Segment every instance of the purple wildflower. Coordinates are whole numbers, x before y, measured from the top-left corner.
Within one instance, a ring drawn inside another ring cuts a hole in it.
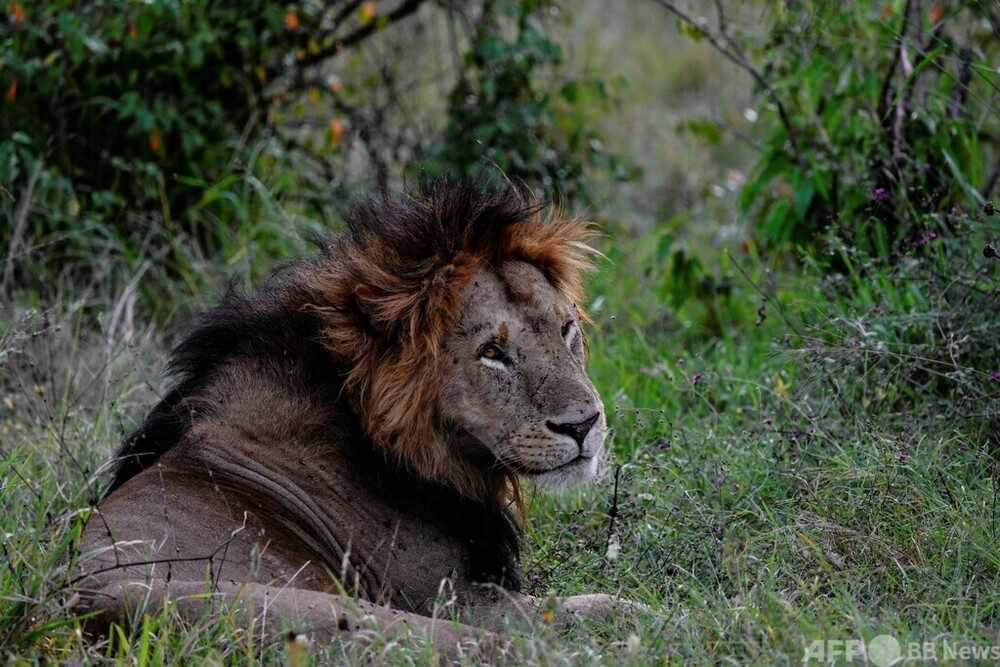
[[[697,385],[700,381],[703,375],[699,373],[695,373],[692,377],[692,384]]]
[[[793,450],[789,451],[789,460],[792,462],[796,461],[798,456],[798,452],[796,450]]]
[[[543,581],[542,577],[536,574],[532,576],[532,579],[533,583],[537,584],[541,584]]]
[[[766,425],[770,425],[773,423],[773,419],[770,417],[766,417],[763,421],[764,424]]]
[[[579,524],[573,523],[570,527],[570,532],[575,533],[579,531],[581,527]]]
[[[897,459],[901,462],[905,462],[907,459],[907,455],[904,453],[900,453]]]
[[[993,380],[1000,380],[1000,371],[995,372],[990,378],[991,382]]]
[[[884,197],[886,193],[886,192],[885,188],[879,187],[875,189],[873,194],[876,199],[880,199]]]
[[[678,358],[675,363],[675,366],[679,367],[683,365],[684,363],[684,359],[682,358]]]

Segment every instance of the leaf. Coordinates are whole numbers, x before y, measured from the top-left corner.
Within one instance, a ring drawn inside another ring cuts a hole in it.
[[[679,124],[678,129],[682,131],[688,131],[693,135],[702,139],[711,145],[716,146],[720,144],[723,137],[723,133],[718,124],[708,119],[698,119],[685,122]]]
[[[675,239],[674,234],[665,234],[660,237],[657,243],[655,254],[657,264],[661,265],[665,264],[668,258]]]
[[[705,39],[705,34],[704,30],[685,21],[678,20],[678,26],[681,32],[694,42],[700,42]]]
[[[95,55],[101,56],[106,54],[109,50],[106,44],[98,38],[90,36],[81,32],[77,34],[84,46]]]
[[[785,244],[791,240],[798,218],[793,218],[789,215],[792,208],[790,198],[783,197],[774,200],[768,209],[760,225],[760,231],[767,239],[774,243]]]
[[[941,152],[947,166],[952,175],[959,184],[963,192],[970,201],[974,201],[980,206],[986,203],[986,201],[976,188],[969,182],[964,173],[948,150],[942,147]]]
[[[797,174],[793,182],[793,188],[795,203],[795,211],[798,217],[803,217],[813,199],[815,192],[815,188],[811,179],[807,178],[803,178]]]
[[[763,189],[778,175],[797,169],[791,157],[785,151],[779,151],[771,154],[770,160],[757,163],[764,166],[758,167],[740,190],[737,202],[745,214],[750,207],[758,198]]]

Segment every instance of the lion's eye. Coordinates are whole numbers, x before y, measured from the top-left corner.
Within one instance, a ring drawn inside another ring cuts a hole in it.
[[[583,340],[578,324],[573,320],[569,320],[563,324],[561,331],[564,342],[572,353],[582,357],[583,351]]]
[[[486,343],[479,351],[479,357],[488,363],[493,362],[493,363],[502,364],[506,362],[506,356],[502,349],[495,343]]]

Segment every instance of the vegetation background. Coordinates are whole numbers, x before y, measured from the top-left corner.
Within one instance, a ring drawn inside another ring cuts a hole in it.
[[[392,0],[361,1],[44,0],[5,2],[0,20],[0,630],[0,649],[9,663],[76,662],[178,663],[434,662],[428,649],[383,638],[304,649],[236,628],[224,613],[191,623],[163,613],[96,643],[82,639],[68,605],[66,555],[102,488],[101,466],[158,395],[170,344],[229,284],[253,288],[285,257],[308,250],[308,233],[333,228],[357,193],[398,189],[428,173],[506,175],[602,225],[606,258],[590,282],[590,366],[614,427],[613,457],[603,483],[559,496],[534,492],[526,567],[532,594],[608,591],[646,604],[615,623],[514,635],[512,663],[797,663],[841,642],[891,635],[905,651],[914,641],[981,651],[1000,644],[998,521],[1000,411],[998,215],[994,214],[1000,158],[1000,5],[984,0],[809,1]]]

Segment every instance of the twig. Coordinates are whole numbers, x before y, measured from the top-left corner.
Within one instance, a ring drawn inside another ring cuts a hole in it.
[[[730,260],[745,280],[761,297],[765,303],[773,303],[777,312],[787,326],[797,337],[801,338],[802,334],[799,329],[786,313],[777,299],[772,300],[768,291],[754,281],[738,259],[727,250],[726,253]]]
[[[399,6],[387,13],[371,19],[368,23],[341,39],[336,39],[332,45],[307,55],[299,64],[304,67],[319,63],[336,54],[362,41],[379,29],[402,19],[415,12],[426,0],[404,0]]]
[[[955,120],[960,119],[965,108],[973,73],[972,64],[973,52],[969,47],[964,47],[959,50],[959,56],[960,62],[957,80],[951,91],[951,98],[948,110],[948,117]]]
[[[1000,178],[1000,154],[998,154],[991,169],[983,188],[980,193],[983,199],[988,199],[992,190]]]
[[[889,93],[892,80],[900,61],[901,49],[909,23],[906,18],[909,12],[910,0],[908,1],[903,11],[903,21],[896,39],[899,47],[893,51],[893,58],[882,81],[878,98],[878,115],[883,125],[888,128],[888,120],[891,97]]]
[[[720,42],[717,36],[710,32],[668,0],[651,0],[672,14],[707,41],[722,55],[748,73],[765,92],[777,108],[781,123],[784,128],[795,160],[803,170],[808,168],[798,144],[790,117],[784,104],[773,87],[760,70],[750,62],[725,30],[726,25],[721,3],[715,0],[720,32],[726,43]]]
[[[893,146],[892,161],[896,178],[898,181],[899,171],[898,166],[900,159],[905,153],[905,126],[912,93],[912,88],[906,83],[913,80],[912,74],[915,66],[910,62],[905,40],[901,38],[898,42],[899,61],[902,65],[901,74],[903,79],[902,88],[897,95],[897,103],[894,110],[894,119],[892,128]],[[911,21],[910,17],[914,12],[914,4],[913,0],[908,0],[903,13],[903,27],[909,25]],[[917,19],[919,22],[919,9],[917,9]]]
[[[615,522],[619,512],[618,501],[618,488],[621,465],[617,465],[615,471],[615,479],[612,504],[609,510],[610,521],[609,524],[607,542],[606,547],[610,545],[614,532]]]
[[[27,185],[20,198],[14,218],[14,225],[7,254],[2,282],[0,282],[0,304],[6,301],[7,292],[13,275],[14,261],[20,241],[27,223],[28,214],[33,197],[33,190],[42,170],[42,162],[39,158],[36,162]]]
[[[903,13],[903,21],[898,38],[898,46],[892,65],[883,82],[879,102],[880,114],[884,122],[888,117],[888,83],[895,71],[895,64],[902,63],[902,85],[896,96],[896,105],[894,109],[894,122],[892,126],[893,154],[893,165],[898,173],[898,166],[901,156],[905,155],[906,133],[906,122],[909,117],[913,92],[919,84],[920,72],[927,58],[932,45],[940,40],[945,26],[945,20],[937,21],[925,43],[920,43],[922,32],[920,28],[920,7],[918,2],[908,0]],[[907,26],[912,23],[917,26],[918,32],[916,36],[916,56],[911,63],[904,38]]]

